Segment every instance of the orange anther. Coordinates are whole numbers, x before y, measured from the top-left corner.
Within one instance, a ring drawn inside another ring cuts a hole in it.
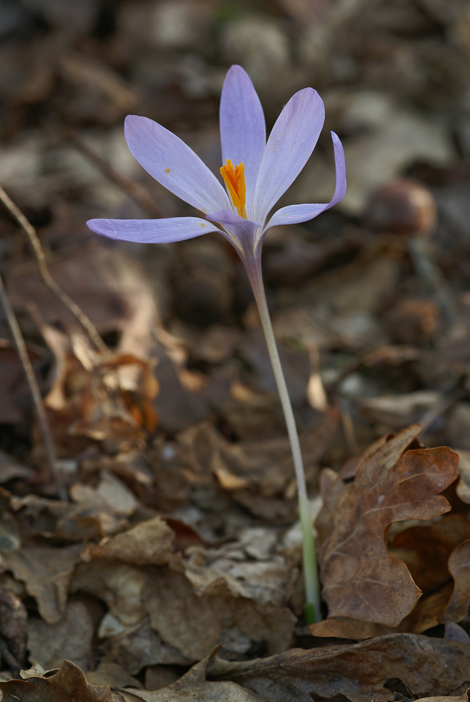
[[[230,159],[228,159],[225,165],[221,167],[220,171],[225,183],[233,204],[237,209],[239,215],[246,218],[246,212],[245,208],[246,200],[246,189],[244,171],[244,164],[242,163],[234,167]]]

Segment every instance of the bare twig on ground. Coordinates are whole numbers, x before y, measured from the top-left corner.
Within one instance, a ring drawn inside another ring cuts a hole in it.
[[[43,402],[26,347],[22,334],[17,321],[11,304],[0,276],[0,300],[6,316],[27,380],[30,389],[45,447],[48,462],[53,475],[60,498],[65,501],[67,500],[67,493],[60,475],[57,470],[57,466],[55,450]]]
[[[107,353],[108,349],[102,340],[95,326],[76,303],[65,293],[52,277],[47,267],[44,252],[35,229],[15,204],[9,197],[0,185],[0,200],[26,234],[30,243],[41,277],[49,289],[64,305],[75,317],[86,332],[98,350],[102,353]]]
[[[152,218],[159,218],[163,217],[161,209],[155,202],[146,188],[134,182],[121,174],[116,170],[105,160],[94,151],[73,129],[67,128],[66,133],[67,139],[110,180],[123,190],[127,194]]]

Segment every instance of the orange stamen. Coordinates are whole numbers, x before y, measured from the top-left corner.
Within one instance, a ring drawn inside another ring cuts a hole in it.
[[[233,204],[237,209],[239,215],[246,218],[246,212],[245,208],[246,200],[246,189],[244,171],[244,164],[242,163],[234,167],[230,159],[228,159],[225,165],[221,167],[220,171],[225,183]]]

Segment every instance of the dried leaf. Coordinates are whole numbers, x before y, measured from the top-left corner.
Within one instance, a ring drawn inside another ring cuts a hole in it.
[[[250,641],[266,642],[269,654],[287,649],[291,641],[295,619],[290,609],[266,602],[259,602],[239,595],[235,598],[221,577],[219,589],[213,587],[211,594],[199,596],[194,592],[192,583],[181,574],[162,568],[148,581],[144,597],[145,605],[150,617],[151,626],[159,635],[161,639],[175,648],[188,659],[197,660],[206,656],[217,643],[224,642],[228,649],[239,649],[241,638],[246,651],[250,648]]]
[[[64,548],[53,548],[38,546],[24,548],[19,551],[1,553],[5,568],[12,571],[17,579],[23,581],[29,594],[36,599],[40,615],[47,623],[52,624],[59,622],[65,611],[69,581],[74,568],[79,559],[80,545],[76,545]]]
[[[126,702],[136,702],[136,699],[141,699],[147,702],[222,702],[268,702],[271,698],[261,697],[257,694],[246,689],[233,682],[210,682],[206,680],[205,673],[208,662],[207,658],[196,665],[176,682],[160,690],[154,691],[148,691],[134,690],[130,691],[122,690],[120,692]]]
[[[27,633],[27,611],[20,598],[5,588],[0,587],[0,633],[7,644],[9,650],[19,664],[23,664],[26,653]]]
[[[421,635],[403,634],[391,634],[356,644],[324,647],[305,650],[294,649],[267,659],[234,663],[217,658],[208,666],[208,678],[219,680],[231,680],[267,698],[272,702],[309,702],[313,699],[334,698],[356,702],[387,702],[394,699],[394,693],[386,683],[392,680],[397,681],[397,692],[403,690],[403,686],[412,692],[413,696],[456,695],[468,689],[470,662],[470,647],[460,642],[430,638]]]
[[[346,617],[331,617],[310,627],[316,636],[343,638],[354,640],[361,640],[388,634],[404,632],[419,634],[439,624],[444,610],[449,600],[452,590],[452,584],[448,583],[435,592],[421,598],[410,614],[405,617],[397,627],[390,627],[383,624],[362,621]]]
[[[174,648],[162,642],[157,633],[151,627],[146,619],[142,625],[120,633],[108,640],[108,657],[132,675],[136,675],[146,666],[159,664],[164,665],[175,664],[179,666],[188,665],[191,661],[185,658]]]
[[[81,563],[76,567],[70,585],[70,592],[85,592],[97,597],[104,601],[109,607],[112,614],[125,626],[134,626],[143,620],[146,614],[143,595],[148,579],[145,574],[133,566],[127,564],[97,559],[87,563]]]
[[[0,405],[0,422],[5,423],[16,423],[24,420],[24,397],[28,397],[28,387],[25,380],[24,370],[16,349],[12,343],[4,339],[0,339],[0,395],[2,398]],[[35,368],[44,359],[40,348],[36,348],[27,350],[31,362]]]
[[[105,558],[118,560],[135,565],[161,565],[169,562],[174,551],[173,546],[174,533],[162,517],[158,517],[142,522],[128,530],[111,538],[105,539],[97,545],[89,545],[81,557],[85,559],[92,558]]]
[[[323,595],[328,604],[330,616],[342,616],[395,626],[413,609],[421,594],[404,563],[390,556],[385,545],[385,535],[392,522],[408,519],[430,519],[448,511],[450,507],[446,499],[438,494],[456,478],[458,456],[448,448],[406,450],[420,432],[420,425],[413,425],[393,438],[386,437],[373,444],[362,456],[355,470],[353,480],[341,473],[326,495],[324,505],[316,521],[318,533],[319,559],[323,583]],[[351,472],[348,464],[343,471]]]
[[[442,622],[459,622],[467,616],[470,602],[470,540],[466,540],[455,548],[449,559],[448,568],[454,579],[454,590],[451,598],[441,618]]]
[[[63,702],[68,699],[74,702],[114,702],[114,698],[109,688],[87,683],[84,673],[75,665],[69,661],[64,661],[57,673],[48,677],[30,677],[26,680],[11,680],[7,682],[0,682],[0,691],[3,695],[2,702],[43,702]]]
[[[390,540],[389,546],[391,555],[405,562],[417,586],[426,594],[434,592],[450,581],[451,575],[447,564],[452,553],[457,546],[470,538],[470,523],[465,513],[450,513],[430,524],[409,527],[400,531]]]
[[[64,659],[70,660],[83,670],[88,671],[92,666],[92,657],[91,646],[94,630],[93,620],[85,603],[78,601],[68,603],[63,619],[55,624],[49,624],[39,619],[30,619],[28,626],[28,647],[30,654],[30,660],[37,662],[46,670],[59,667]]]

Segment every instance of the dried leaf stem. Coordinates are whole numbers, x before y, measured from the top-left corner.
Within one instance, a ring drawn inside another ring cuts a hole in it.
[[[31,393],[45,447],[47,458],[60,498],[65,501],[67,500],[67,494],[60,475],[57,470],[57,465],[54,445],[43,402],[26,347],[24,340],[2,280],[0,275],[0,301],[5,313],[19,357],[23,366],[24,370]]]
[[[76,303],[67,295],[52,277],[47,267],[44,252],[35,229],[20,210],[0,185],[0,200],[26,234],[30,243],[38,268],[40,274],[44,282],[49,289],[64,305],[75,317],[97,348],[102,353],[107,353],[108,349],[102,340],[95,326]]]

